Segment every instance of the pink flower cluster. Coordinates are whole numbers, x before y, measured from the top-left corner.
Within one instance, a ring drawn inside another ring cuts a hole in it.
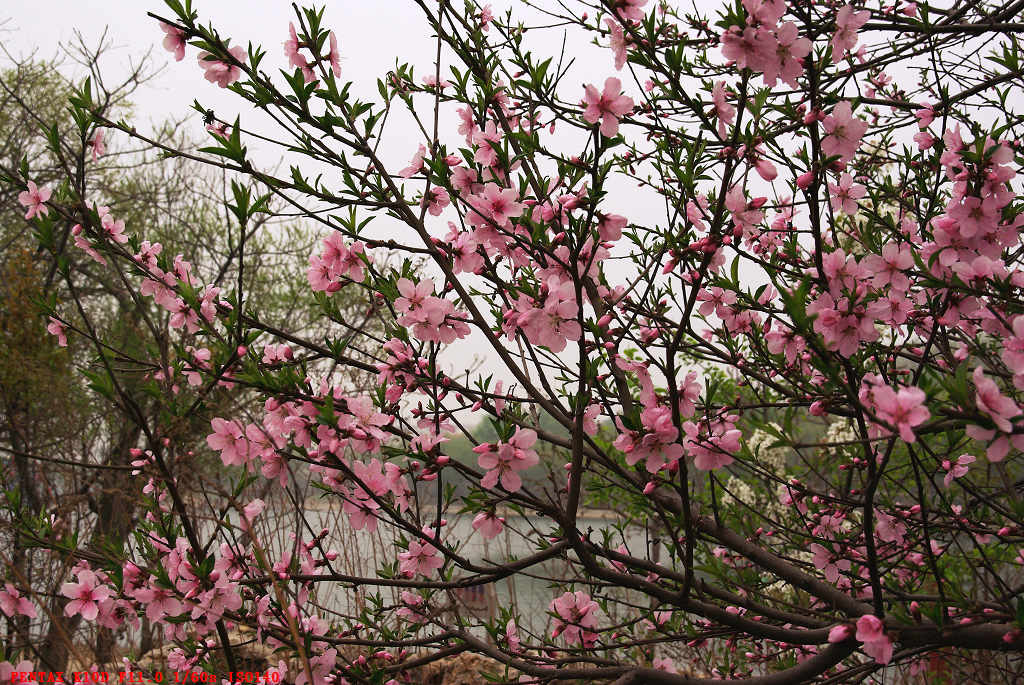
[[[389,494],[394,495],[395,504],[401,512],[409,507],[409,490],[405,483],[401,469],[394,463],[383,463],[375,458],[365,462],[353,460],[348,463],[348,468],[352,475],[351,482],[339,480],[339,476],[332,472],[324,480],[343,496],[342,507],[353,529],[376,531],[378,520],[375,512],[380,509],[380,502]]]
[[[385,361],[376,365],[379,372],[377,378],[378,385],[388,385],[384,395],[388,402],[394,403],[398,401],[405,392],[415,389],[420,378],[425,378],[428,365],[428,361],[417,356],[416,351],[408,344],[397,338],[393,338],[383,345],[383,349],[387,354]]]
[[[405,551],[398,554],[400,572],[408,577],[413,577],[417,575],[428,577],[435,571],[443,566],[444,560],[438,554],[437,548],[429,542],[417,538],[410,541]],[[424,526],[422,533],[432,540],[436,531],[432,526]]]
[[[553,352],[560,352],[565,349],[568,341],[578,341],[582,334],[582,329],[577,319],[579,307],[575,295],[575,291],[572,281],[566,280],[553,276],[544,283],[539,300],[522,293],[515,302],[515,308],[504,311],[502,327],[510,341],[519,329],[532,344],[546,346]]]
[[[883,379],[876,374],[866,374],[858,396],[861,402],[883,422],[896,431],[902,440],[908,443],[914,443],[917,439],[913,429],[925,422],[930,416],[929,410],[925,407],[926,397],[925,392],[916,387],[902,387],[897,390],[885,383]],[[889,434],[889,430],[874,422],[871,426],[873,436]]]
[[[561,635],[569,644],[579,644],[585,647],[592,647],[596,642],[597,636],[597,614],[599,610],[598,604],[592,600],[589,595],[581,591],[567,592],[551,601],[548,609],[555,614],[554,625],[552,632],[552,638],[556,638]]]
[[[703,450],[695,445],[684,447],[684,441],[679,441],[680,433],[673,421],[673,409],[661,401],[655,392],[653,382],[645,363],[630,361],[618,355],[615,360],[616,366],[635,375],[640,385],[639,399],[644,408],[640,411],[641,431],[628,429],[620,417],[616,417],[616,425],[620,433],[612,445],[624,453],[627,464],[634,465],[643,461],[648,472],[653,474],[661,471],[674,472],[678,467],[678,462],[687,452],[693,457],[700,456],[700,468],[707,464]],[[702,386],[696,372],[690,371],[680,382],[677,389],[678,405],[676,409],[682,418],[693,417]],[[696,425],[688,421],[682,425],[685,431],[689,425],[696,432]]]
[[[792,22],[779,23],[786,10],[786,3],[782,0],[742,0],[748,13],[745,27],[731,26],[721,35],[722,53],[725,58],[735,63],[736,67],[753,71],[761,74],[765,85],[774,86],[779,79],[794,88],[798,87],[797,78],[803,73],[803,58],[810,54],[811,40],[799,36],[798,27]]]
[[[734,427],[740,417],[734,415],[727,415],[713,419],[703,419],[698,422],[686,421],[683,425],[685,435],[684,444],[687,454],[692,458],[696,468],[706,471],[718,469],[728,465],[734,461],[733,456],[740,451],[741,431]]]
[[[365,245],[360,240],[347,245],[340,233],[334,232],[322,241],[323,248],[320,255],[310,255],[307,277],[313,291],[335,293],[343,287],[345,277],[356,283],[363,282],[365,275],[364,263],[372,263],[372,257],[365,252]]]
[[[395,303],[396,311],[400,314],[398,321],[401,325],[411,329],[414,336],[423,341],[449,344],[470,334],[470,329],[466,322],[466,315],[457,311],[451,301],[434,295],[434,282],[430,279],[422,279],[417,284],[406,278],[402,278],[397,281],[397,288],[400,294]]]
[[[487,471],[480,481],[481,488],[492,489],[500,483],[502,488],[509,492],[518,491],[522,486],[522,479],[518,473],[539,464],[539,455],[532,449],[537,440],[537,432],[531,429],[517,428],[514,434],[507,442],[485,443],[474,447],[473,451],[478,454],[478,465]]]

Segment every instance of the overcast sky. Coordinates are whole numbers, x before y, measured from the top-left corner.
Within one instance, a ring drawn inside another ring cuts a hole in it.
[[[162,74],[134,97],[140,116],[158,119],[187,113],[194,98],[226,112],[239,110],[238,98],[203,80],[196,59],[196,49],[190,48],[183,62],[174,62],[161,45],[163,34],[148,12],[170,16],[170,12],[161,0],[9,0],[0,3],[0,21],[6,20],[3,37],[6,48],[16,58],[36,52],[41,59],[57,55],[57,43],[74,41],[76,30],[94,47],[105,31],[114,48],[101,64],[104,72],[114,77],[125,72],[130,61],[137,61],[151,48],[155,65],[166,65]],[[343,54],[343,68],[348,77],[372,85],[376,76],[387,72],[399,54],[412,63],[430,58],[430,39],[419,14],[408,0],[331,0],[324,22],[338,34]],[[268,53],[266,66],[285,66],[282,44],[287,37],[287,23],[295,18],[290,3],[283,0],[193,0],[201,22],[212,24],[235,44],[260,43]]]

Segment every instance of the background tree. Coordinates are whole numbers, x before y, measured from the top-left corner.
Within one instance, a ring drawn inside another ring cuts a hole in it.
[[[9,615],[3,652],[33,654],[42,669],[64,670],[75,655],[77,667],[112,661],[117,640],[143,654],[160,641],[146,617],[131,636],[104,626],[89,627],[90,638],[83,643],[79,615],[65,616],[68,599],[59,593],[77,559],[72,554],[47,552],[41,548],[58,541],[78,541],[93,559],[120,551],[144,512],[145,483],[128,477],[150,440],[172,441],[186,448],[204,442],[210,415],[243,411],[255,400],[241,385],[225,383],[196,389],[181,372],[200,362],[191,356],[181,359],[191,337],[181,335],[171,316],[132,292],[122,274],[75,247],[72,223],[47,226],[47,234],[33,233],[15,193],[5,191],[0,232],[3,301],[0,317],[5,354],[0,366],[2,476],[9,500],[3,520],[5,579],[41,605],[35,616]],[[168,161],[110,136],[102,127],[92,127],[83,135],[64,137],[75,124],[66,100],[75,92],[61,71],[87,71],[98,112],[116,118],[130,112],[130,97],[151,75],[146,59],[120,84],[106,85],[100,67],[109,48],[102,40],[98,48],[69,47],[65,63],[27,61],[9,64],[1,77],[4,172],[13,174],[23,162],[38,170],[41,184],[70,172],[80,193],[131,225],[148,226],[153,244],[159,242],[170,255],[186,253],[194,260],[195,273],[212,282],[245,285],[284,326],[314,334],[306,313],[312,301],[293,256],[307,254],[312,240],[299,225],[256,219],[247,227],[244,275],[240,273],[238,236],[225,236],[221,228],[231,218],[230,209],[218,199],[229,179],[180,156]],[[186,489],[200,490],[205,479],[219,480],[216,466],[187,449],[168,467]],[[157,137],[187,154],[193,147],[178,122],[159,126]],[[175,416],[176,405],[197,405],[185,416]],[[58,319],[45,317],[46,310],[60,315],[60,337],[53,335]],[[93,339],[95,345],[73,334],[74,329]]]

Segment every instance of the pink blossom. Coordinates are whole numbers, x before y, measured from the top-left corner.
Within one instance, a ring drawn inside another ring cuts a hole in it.
[[[442,212],[450,203],[450,198],[448,193],[444,188],[438,187],[432,187],[424,196],[421,201],[421,206],[426,207],[432,216],[439,216]]]
[[[184,57],[186,44],[184,31],[167,23],[160,21],[159,24],[165,35],[163,42],[163,47],[174,55],[176,61],[181,61]]]
[[[731,464],[734,460],[732,455],[739,451],[741,431],[733,427],[737,417],[733,416],[730,420],[702,421],[698,424],[691,421],[683,422],[685,437],[683,442],[688,455],[693,458],[696,469],[707,471],[715,470]]]
[[[616,70],[621,70],[625,64],[627,57],[627,50],[628,42],[621,24],[612,17],[605,17],[604,21],[609,31],[610,45],[614,58],[614,66]]]
[[[881,619],[873,615],[867,614],[859,618],[857,622],[856,639],[862,642],[872,642],[884,638],[884,626]]]
[[[608,77],[605,82],[603,93],[599,93],[595,85],[587,85],[585,89],[585,96],[584,100],[585,108],[583,115],[584,120],[592,125],[601,120],[600,133],[608,138],[618,135],[619,119],[633,111],[634,103],[632,99],[622,94],[622,85],[620,79],[613,77]]]
[[[426,605],[425,599],[421,596],[413,592],[403,590],[400,595],[403,605],[396,612],[397,615],[412,623],[425,623],[430,617],[425,613]]]
[[[643,20],[645,15],[642,9],[647,3],[648,0],[613,0],[612,6],[612,10],[615,14],[623,19],[635,21],[639,22]]]
[[[924,131],[933,121],[935,116],[934,104],[926,103],[914,111],[914,115],[917,119],[919,128]]]
[[[870,401],[879,418],[885,421],[897,429],[901,437],[905,442],[912,443],[916,441],[916,436],[913,431],[913,427],[921,424],[930,417],[930,413],[924,405],[926,398],[924,391],[915,387],[903,387],[896,391],[888,385],[872,385],[870,395]]]
[[[863,648],[868,655],[875,659],[877,663],[884,664],[888,663],[892,658],[893,646],[892,641],[885,632],[882,620],[873,615],[867,614],[858,619],[857,624],[856,639],[864,643]]]
[[[63,323],[51,316],[48,323],[47,328],[48,333],[57,337],[59,347],[66,347],[67,345],[66,329]]]
[[[765,27],[751,27],[741,28],[737,26],[731,26],[720,36],[722,53],[725,59],[735,63],[736,68],[762,72],[769,61],[774,60],[777,49],[777,44],[773,32]]]
[[[339,78],[341,73],[340,56],[337,39],[334,31],[330,31],[329,36],[329,46],[328,61],[330,62],[334,76]]]
[[[482,189],[478,182],[478,173],[473,169],[466,167],[458,166],[452,173],[450,179],[451,186],[460,193],[467,195],[471,195],[481,191]]]
[[[809,548],[813,556],[812,560],[816,568],[823,570],[826,580],[831,583],[836,583],[840,578],[840,571],[850,571],[852,562],[848,559],[836,559],[832,553],[825,547],[816,543],[812,543]]]
[[[396,284],[400,295],[395,301],[396,310],[401,316],[398,323],[408,326],[424,322],[431,322],[435,325],[440,324],[444,317],[445,311],[440,298],[434,297],[434,282],[430,279],[424,279],[415,284],[407,278],[400,278]]]
[[[552,638],[562,635],[569,644],[580,644],[585,647],[593,646],[598,636],[594,631],[597,627],[597,612],[599,608],[596,602],[592,601],[589,595],[581,591],[567,592],[551,601],[549,609],[556,614]]]
[[[537,433],[531,429],[517,428],[512,438],[506,443],[500,441],[495,444],[486,443],[472,448],[478,455],[478,465],[488,471],[480,481],[481,488],[492,489],[498,485],[499,480],[503,488],[510,492],[518,491],[522,486],[522,480],[518,473],[539,463],[539,455],[532,449],[537,439]]]
[[[837,63],[857,45],[858,39],[857,32],[870,18],[870,11],[866,10],[855,12],[851,5],[846,5],[839,9],[836,15],[836,30],[831,40],[833,63]]]
[[[640,438],[631,433],[622,433],[613,445],[624,452],[627,464],[632,465],[644,460],[647,471],[652,474],[664,469],[671,469],[684,456],[684,448],[677,440],[679,433],[672,421],[672,412],[668,407],[662,406],[647,407],[641,414],[641,419],[646,432]]]
[[[229,421],[221,418],[212,418],[211,425],[214,432],[207,436],[207,442],[210,448],[221,452],[221,459],[225,465],[245,465],[250,459],[249,444],[245,436],[245,432],[241,424],[234,420]]]
[[[778,175],[778,171],[769,159],[763,158],[758,158],[755,163],[755,171],[766,181],[773,181]]]
[[[491,220],[500,227],[509,227],[511,218],[522,216],[523,206],[518,200],[518,192],[511,188],[503,188],[493,183],[489,183],[484,186],[481,194],[473,198],[472,204],[483,216]]]
[[[854,183],[852,175],[845,172],[840,176],[839,184],[828,183],[830,194],[830,203],[833,211],[842,212],[850,216],[854,216],[860,210],[856,201],[866,195],[866,190],[864,186]]]
[[[485,539],[492,539],[499,535],[504,528],[504,518],[496,516],[493,512],[481,512],[474,517],[472,524],[473,528],[481,533]]]
[[[1016,388],[1024,390],[1024,315],[1018,315],[1012,321],[1012,335],[1004,342],[1002,359],[1008,368],[1013,374],[1013,383]]]
[[[773,25],[777,23],[785,13],[786,9],[786,4],[784,0],[743,0],[742,5],[747,11],[749,15],[748,23],[752,24],[757,23],[769,25]]]
[[[299,53],[299,48],[304,46],[301,42],[298,37],[293,23],[289,22],[289,29],[290,39],[284,42],[284,54],[288,58],[290,66],[300,69],[304,77],[305,83],[310,83],[316,79],[312,66],[303,54]]]
[[[461,232],[450,222],[451,230],[445,239],[451,244],[449,253],[453,260],[453,268],[456,273],[464,272],[473,273],[482,268],[484,263],[484,259],[477,249],[479,245],[472,232]]]
[[[256,498],[243,507],[241,521],[243,530],[249,530],[252,524],[258,516],[262,513],[265,508],[265,503],[262,499]]]
[[[737,298],[736,294],[717,286],[713,286],[706,290],[699,290],[695,299],[701,304],[697,311],[703,316],[709,316],[714,313],[721,318],[725,315],[729,307],[737,302]]]
[[[735,184],[727,193],[725,199],[725,207],[730,213],[734,228],[738,229],[741,233],[745,233],[759,224],[764,219],[764,212],[759,209],[764,199],[756,199],[748,203],[744,191],[740,184]]]
[[[854,631],[851,626],[844,624],[839,624],[831,628],[828,637],[828,643],[835,643],[842,642],[853,637]]]
[[[803,337],[790,330],[781,330],[775,329],[765,333],[765,341],[768,351],[773,354],[784,354],[787,363],[794,364],[799,356],[806,348],[806,342]]]
[[[11,662],[7,661],[0,662],[0,684],[4,685],[23,682],[21,678],[13,675],[16,673],[30,673],[34,671],[35,665],[30,660],[22,660],[15,665]]]
[[[414,539],[409,542],[407,550],[399,554],[400,571],[407,576],[411,577],[418,574],[427,577],[443,565],[443,559],[437,556],[437,550],[433,545]]]
[[[773,50],[769,58],[765,59],[762,70],[764,83],[769,86],[774,86],[778,78],[794,88],[798,87],[798,78],[803,72],[803,58],[809,54],[811,49],[811,40],[799,36],[797,26],[792,22],[784,22],[775,32]]]
[[[509,651],[512,653],[517,653],[521,651],[521,641],[518,633],[518,629],[514,619],[509,619],[506,625],[505,633]]]
[[[294,685],[327,685],[331,682],[328,678],[334,670],[337,663],[337,658],[338,654],[337,650],[332,648],[315,657],[309,659],[310,670],[312,673],[312,682],[310,682],[309,674],[305,668],[299,669],[298,674],[295,678]]]
[[[913,140],[917,143],[918,149],[922,151],[930,149],[934,145],[935,139],[926,131],[921,131],[913,136]]]
[[[123,244],[127,243],[129,239],[125,232],[125,224],[123,220],[116,220],[107,211],[101,214],[101,227],[104,234],[111,240],[119,244]]]
[[[341,289],[342,284],[335,280],[332,270],[329,264],[316,255],[309,256],[309,266],[307,270],[307,278],[312,290],[322,292],[336,292]]]
[[[583,422],[583,429],[585,434],[592,436],[596,436],[599,428],[597,421],[601,413],[601,406],[595,403],[587,406],[584,411]]]
[[[718,133],[721,138],[726,138],[726,126],[732,124],[735,118],[736,108],[727,102],[726,95],[725,81],[716,81],[712,90],[712,101],[714,108],[715,114],[718,120]]]
[[[972,196],[965,196],[957,200],[953,199],[946,210],[946,216],[953,220],[960,235],[964,238],[969,238],[990,233],[995,229],[999,221],[999,210],[995,197],[989,197],[984,199]]]
[[[1022,411],[1015,401],[1001,393],[998,387],[992,380],[985,377],[982,367],[978,366],[973,373],[973,380],[976,387],[976,402],[978,409],[990,417],[1000,431],[1007,433],[1013,433],[1013,425],[1010,420],[1015,417],[1021,415]]]
[[[174,596],[174,591],[163,587],[151,586],[135,590],[133,597],[146,606],[146,616],[152,621],[159,621],[169,616],[178,616],[186,612],[186,606]]]
[[[969,469],[968,465],[976,461],[976,457],[968,454],[963,454],[958,457],[956,461],[952,462],[948,460],[943,461],[942,466],[947,472],[943,480],[945,487],[949,488],[953,479],[962,477],[968,473]]]
[[[451,86],[452,84],[446,80],[442,79],[439,81],[436,74],[426,74],[422,79],[424,86],[431,88],[436,88],[443,89]],[[453,155],[454,163],[457,164],[462,161],[457,155]],[[450,164],[452,164],[451,159],[446,161]]]
[[[875,515],[875,534],[879,541],[884,542],[891,542],[902,546],[906,533],[906,527],[899,518],[876,509],[874,513]]]
[[[28,210],[25,216],[26,219],[31,219],[36,216],[43,216],[48,214],[49,209],[45,204],[50,198],[52,193],[51,189],[44,187],[38,188],[32,180],[27,182],[27,190],[23,191],[19,194],[18,201]]]
[[[263,355],[261,360],[263,364],[272,365],[289,361],[293,359],[293,353],[291,347],[286,344],[268,344],[264,349]]]
[[[35,607],[27,598],[23,597],[15,586],[8,582],[3,590],[0,590],[0,610],[9,617],[13,617],[17,615],[22,615],[31,618],[36,618],[37,615]]]
[[[481,28],[484,32],[488,32],[491,21],[493,21],[493,13],[492,6],[489,4],[482,9],[479,17]]]
[[[361,282],[365,277],[363,260],[372,261],[369,255],[364,252],[364,244],[358,240],[350,245],[345,243],[340,233],[334,232],[323,240],[323,250],[319,256],[314,255],[309,258],[309,266],[307,276],[311,287],[314,291],[335,292],[342,287],[341,277],[346,277],[356,282]]]
[[[814,330],[822,335],[827,349],[836,351],[844,357],[852,356],[862,341],[874,341],[880,336],[875,326],[876,314],[879,318],[884,312],[884,304],[874,303],[866,306],[844,297],[834,298],[830,293],[824,293],[807,306],[807,314],[817,317],[813,325]]]
[[[678,671],[673,661],[669,658],[665,657],[666,658],[656,658],[652,660],[652,666],[654,669],[670,673],[677,674]]]
[[[474,117],[474,112],[470,106],[460,107],[457,111],[459,118],[460,124],[458,129],[458,133],[465,136],[467,144],[472,144],[475,135],[478,130],[478,125]]]
[[[205,79],[223,88],[225,88],[238,80],[241,75],[241,68],[235,63],[213,57],[210,53],[203,51],[198,54],[199,65],[203,68]],[[229,54],[240,64],[245,64],[247,59],[246,51],[239,45],[228,49]]]
[[[364,259],[371,264],[373,260],[369,254],[365,253],[365,246],[363,242],[359,241],[355,241],[347,248],[346,252],[342,254],[339,260],[335,263],[334,267],[339,275],[346,276],[357,283],[363,281],[364,277]]]
[[[104,128],[97,128],[88,143],[91,149],[92,161],[96,161],[97,158],[105,153],[104,134]]]
[[[411,160],[409,166],[399,171],[399,176],[406,178],[410,178],[423,169],[423,164],[426,151],[426,147],[421,144]]]
[[[910,279],[903,272],[911,268],[915,264],[909,246],[891,242],[885,244],[882,248],[881,255],[868,254],[861,263],[867,271],[872,274],[872,285],[877,288],[891,287],[900,292],[906,292],[910,286]]]
[[[493,402],[495,413],[500,416],[504,410],[506,400],[500,396],[495,398]],[[503,390],[504,380],[497,380],[494,391],[495,395],[500,395]]]
[[[568,280],[561,281],[555,276],[551,276],[547,281],[548,292],[542,306],[522,305],[524,309],[517,322],[531,343],[548,347],[553,352],[560,352],[565,349],[567,341],[578,341],[583,333],[577,319],[578,305],[576,301],[572,282]]]
[[[616,241],[622,238],[622,229],[628,225],[628,219],[620,215],[612,214],[605,214],[601,212],[597,212],[598,225],[597,226],[599,236],[602,241]]]
[[[839,156],[842,161],[849,161],[856,153],[862,138],[868,127],[867,123],[853,115],[849,102],[844,100],[837,105],[829,115],[825,116],[822,122],[822,127],[828,135],[821,141],[821,149],[827,156]]]
[[[71,600],[65,606],[64,613],[68,616],[79,614],[86,620],[92,621],[97,618],[99,611],[98,603],[111,596],[111,589],[102,583],[94,572],[86,569],[78,572],[77,577],[78,583],[66,582],[61,587],[61,594]]]
[[[700,379],[697,371],[689,371],[678,385],[677,390],[678,400],[678,411],[683,418],[687,418],[693,416],[696,410],[696,404],[704,387]]]
[[[290,66],[304,69],[308,68],[308,62],[305,57],[299,54],[300,45],[300,41],[293,23],[289,21],[289,39],[283,43],[285,56],[288,58]]]

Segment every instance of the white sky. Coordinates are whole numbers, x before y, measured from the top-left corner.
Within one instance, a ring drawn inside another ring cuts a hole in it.
[[[196,50],[190,47],[183,62],[174,62],[161,45],[163,34],[155,20],[147,16],[147,11],[171,17],[171,11],[159,0],[8,0],[0,3],[0,21],[6,20],[3,37],[6,49],[16,57],[36,53],[42,59],[57,54],[57,43],[72,41],[79,30],[90,47],[96,44],[105,29],[114,48],[100,65],[113,77],[125,71],[129,61],[136,61],[151,48],[155,64],[168,65],[155,81],[135,96],[140,119],[187,115],[193,98],[226,113],[238,111],[239,98],[203,80],[196,59]],[[396,53],[412,63],[430,58],[430,40],[419,15],[407,0],[333,0],[325,16],[325,24],[337,32],[343,55],[343,68],[348,77],[372,85],[377,76],[387,72],[394,64]],[[213,24],[225,36],[232,38],[232,44],[260,43],[267,52],[265,67],[286,66],[282,45],[287,38],[288,21],[295,19],[290,2],[279,0],[193,0],[201,22]]]

